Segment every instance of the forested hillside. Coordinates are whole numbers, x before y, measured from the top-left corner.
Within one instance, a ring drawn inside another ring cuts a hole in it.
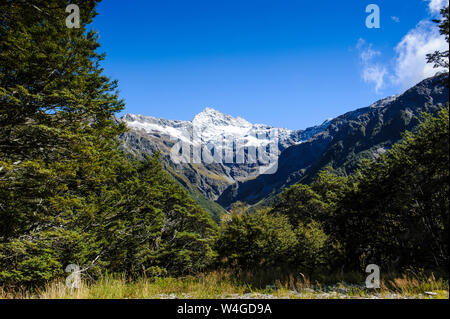
[[[331,120],[326,129],[316,134],[308,140],[298,145],[291,146],[281,153],[278,162],[279,167],[276,173],[271,175],[261,175],[252,180],[233,184],[221,194],[217,202],[226,208],[237,200],[252,205],[257,203],[261,206],[271,205],[277,195],[285,188],[296,183],[311,183],[313,179],[321,169],[330,166],[339,174],[345,176],[354,173],[361,159],[373,159],[392,147],[394,143],[400,141],[402,133],[416,128],[423,112],[434,114],[449,100],[448,88],[441,82],[448,78],[448,74],[442,74],[423,81],[400,95],[382,100],[368,107],[349,112]]]
[[[0,284],[41,283],[63,274],[66,265],[75,264],[88,268],[91,274],[100,274],[106,271],[126,273],[131,276],[159,274],[184,274],[198,271],[208,265],[213,258],[212,241],[216,233],[216,226],[207,213],[189,198],[186,192],[165,173],[156,157],[140,162],[128,159],[118,146],[117,136],[125,131],[125,126],[114,124],[113,115],[124,107],[116,92],[117,83],[103,75],[100,64],[105,56],[99,53],[98,34],[85,28],[96,15],[95,8],[98,1],[86,1],[81,8],[84,19],[80,29],[68,29],[65,24],[65,1],[36,1],[31,2],[9,1],[1,3],[0,47]]]

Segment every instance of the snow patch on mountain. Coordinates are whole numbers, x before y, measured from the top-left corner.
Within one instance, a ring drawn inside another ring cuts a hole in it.
[[[190,121],[169,120],[156,118],[150,116],[127,114],[121,118],[131,128],[137,130],[142,130],[149,134],[155,134],[164,135],[173,140],[181,141],[193,144],[199,143],[216,145],[225,141],[238,141],[245,146],[259,146],[267,144],[271,142],[276,138],[280,144],[287,144],[292,145],[308,139],[315,134],[326,128],[328,122],[326,121],[321,125],[310,128],[304,131],[295,131],[283,128],[277,128],[262,124],[253,124],[243,118],[230,116],[212,108],[206,108]]]

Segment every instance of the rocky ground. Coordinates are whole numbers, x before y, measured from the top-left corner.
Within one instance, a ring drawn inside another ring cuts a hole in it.
[[[270,293],[259,293],[259,292],[240,294],[230,294],[216,295],[216,299],[437,299],[449,299],[449,291],[432,291],[416,294],[385,292],[370,290],[365,289],[363,286],[355,285],[349,285],[347,286],[330,286],[318,288],[306,288],[300,291],[292,290],[275,290]],[[188,294],[184,293],[179,295],[175,294],[159,294],[158,297],[162,299],[189,299],[193,297]]]

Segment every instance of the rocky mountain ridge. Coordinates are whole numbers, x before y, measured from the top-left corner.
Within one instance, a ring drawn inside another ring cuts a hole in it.
[[[161,153],[165,167],[174,177],[196,197],[214,201],[227,209],[234,201],[242,201],[251,205],[273,199],[284,188],[297,182],[309,183],[318,171],[326,166],[332,166],[338,173],[349,174],[356,170],[360,158],[372,158],[385,151],[401,138],[403,131],[413,129],[418,123],[421,112],[433,113],[448,101],[448,89],[439,84],[448,73],[427,79],[401,94],[382,99],[367,107],[357,109],[346,113],[333,119],[328,119],[321,124],[304,130],[290,130],[282,128],[276,128],[263,124],[253,124],[242,118],[230,116],[212,108],[206,108],[190,121],[170,120],[141,115],[126,114],[120,120],[126,122],[130,130],[121,137],[125,149],[136,156],[141,157],[146,154]],[[171,157],[171,152],[176,144],[181,142],[185,143],[193,148],[197,145],[207,145],[212,152],[235,152],[232,163],[222,160],[209,162],[189,162],[175,163]],[[238,143],[248,147],[268,148],[270,144],[276,143],[278,150],[277,170],[272,174],[259,174],[262,164],[259,160],[250,161],[250,152],[246,153],[244,163],[236,163]],[[230,144],[224,143],[226,140],[235,142]]]

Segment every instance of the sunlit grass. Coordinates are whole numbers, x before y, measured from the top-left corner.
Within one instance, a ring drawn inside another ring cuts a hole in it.
[[[13,290],[0,287],[0,298],[73,299],[166,299],[170,298],[191,299],[254,298],[319,298],[323,299],[364,298],[449,298],[448,279],[436,278],[434,274],[428,276],[409,273],[401,276],[389,275],[382,279],[380,288],[373,290],[366,289],[361,285],[350,284],[345,280],[337,281],[333,284],[321,284],[317,281],[313,282],[301,273],[298,277],[289,276],[283,280],[276,280],[270,285],[263,287],[251,283],[251,279],[248,274],[237,276],[225,271],[215,271],[204,275],[190,276],[179,278],[164,277],[160,278],[141,278],[137,280],[129,280],[123,275],[107,275],[93,282],[82,280],[79,288],[71,289],[66,286],[64,280],[49,282],[43,287],[31,290],[17,288]],[[352,274],[345,277],[356,279]]]

